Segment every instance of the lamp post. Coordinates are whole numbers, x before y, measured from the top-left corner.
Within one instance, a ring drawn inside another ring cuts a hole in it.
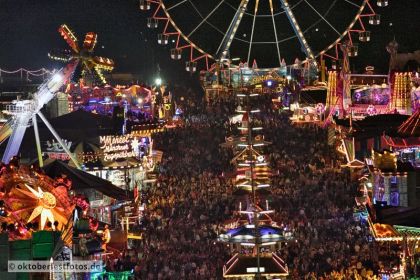
[[[157,86],[161,86],[162,84],[162,79],[159,77],[158,76],[155,80],[155,85]]]

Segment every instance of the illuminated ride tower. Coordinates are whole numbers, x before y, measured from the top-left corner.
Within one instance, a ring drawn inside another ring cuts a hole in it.
[[[257,121],[252,115],[259,113],[259,109],[252,109],[251,98],[259,95],[245,90],[237,95],[246,109],[237,111],[243,115],[239,136],[229,137],[223,145],[233,148],[236,153],[232,161],[236,166],[236,189],[234,194],[239,197],[239,206],[234,218],[225,228],[225,232],[219,235],[219,241],[228,243],[233,255],[223,268],[223,277],[235,279],[279,279],[288,275],[288,269],[286,264],[274,251],[281,246],[281,242],[287,240],[287,235],[283,229],[277,226],[270,216],[274,211],[269,209],[269,202],[264,197],[270,193],[270,169],[262,150],[264,146],[268,144],[261,133],[263,128],[255,125]]]

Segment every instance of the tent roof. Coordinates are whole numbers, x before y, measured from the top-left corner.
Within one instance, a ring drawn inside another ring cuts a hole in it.
[[[418,110],[411,115],[405,122],[400,125],[398,129],[398,133],[403,136],[414,137],[420,137],[420,109],[416,109]]]
[[[408,115],[394,114],[378,114],[380,115],[367,116],[361,120],[352,120],[352,134],[355,138],[362,139],[369,138],[374,136],[378,136],[384,134],[390,135],[394,135],[400,125],[406,121],[409,117]],[[336,124],[345,127],[350,127],[350,119],[349,118],[345,119],[335,119]]]
[[[411,207],[390,207],[392,206],[380,207],[376,205],[375,206],[377,221],[375,222],[379,222],[384,224],[397,225],[415,227],[420,227],[420,207],[415,208]]]
[[[256,232],[254,227],[253,227],[242,226],[237,228],[231,229],[226,234],[232,237],[241,236],[255,236]],[[273,226],[265,225],[261,225],[263,226],[259,226],[259,235],[260,237],[268,235],[276,234],[281,235],[283,233],[281,229]]]
[[[81,170],[74,168],[63,162],[58,160],[55,160],[48,164],[43,167],[44,172],[49,176],[53,178],[65,175],[72,181],[73,189],[77,190],[81,190],[91,188],[97,190],[105,195],[119,200],[123,200],[127,198],[126,193],[124,190],[114,185],[109,181],[103,179]]]
[[[100,129],[98,130],[105,129],[113,129],[113,123],[112,119],[106,116],[85,111],[81,109],[52,119],[51,118],[50,122],[53,127],[60,129],[76,129],[74,130],[94,128],[95,130]]]
[[[256,275],[256,271],[249,271],[249,268],[256,268],[258,265],[257,257],[253,256],[241,256],[235,255],[226,265],[224,269],[224,277],[227,278],[252,277]],[[283,260],[274,253],[269,256],[264,256],[260,257],[261,276],[284,276],[288,275],[288,270]]]

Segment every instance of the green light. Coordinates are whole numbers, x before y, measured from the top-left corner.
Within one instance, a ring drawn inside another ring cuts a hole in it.
[[[103,276],[107,276],[106,279],[111,280],[126,280],[131,279],[132,274],[131,271],[126,271],[122,272],[107,272],[91,273],[91,280],[101,280],[106,278]]]

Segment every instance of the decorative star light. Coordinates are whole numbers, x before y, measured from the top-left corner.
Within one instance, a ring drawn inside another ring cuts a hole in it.
[[[139,150],[139,145],[140,143],[137,138],[133,138],[135,139],[131,140],[131,146],[135,153],[138,154]]]
[[[41,229],[44,229],[47,220],[51,222],[54,230],[54,226],[55,218],[52,210],[56,207],[56,199],[53,194],[49,192],[44,192],[39,186],[37,191],[25,183],[26,188],[32,193],[26,192],[24,193],[34,198],[38,199],[38,206],[34,208],[32,213],[28,220],[29,223],[37,217],[41,215],[41,224],[40,222]]]

